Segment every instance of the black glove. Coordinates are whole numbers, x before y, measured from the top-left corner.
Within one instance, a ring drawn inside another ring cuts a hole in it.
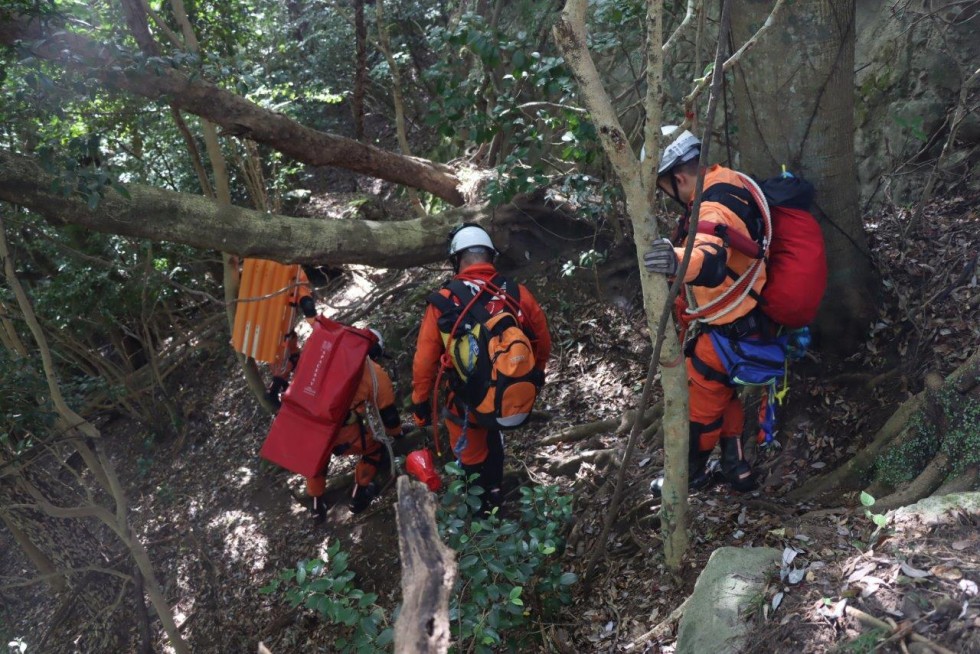
[[[545,383],[545,371],[535,368],[531,374],[531,380],[539,390]]]
[[[663,274],[669,276],[676,274],[678,267],[678,263],[673,245],[669,239],[662,238],[655,241],[652,245],[650,250],[644,254],[644,266],[648,272]]]
[[[280,394],[288,388],[288,382],[283,378],[278,376],[274,376],[267,393],[267,397],[277,409],[281,406]]]
[[[412,407],[413,417],[416,427],[420,428],[432,425],[432,408],[429,399],[423,402],[415,404]]]
[[[309,296],[304,296],[299,301],[299,307],[306,318],[314,318],[317,314],[316,306],[314,300]]]

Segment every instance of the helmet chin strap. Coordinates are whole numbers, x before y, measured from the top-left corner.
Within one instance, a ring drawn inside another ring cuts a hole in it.
[[[686,204],[681,200],[678,185],[677,183],[676,174],[672,173],[671,172],[670,177],[671,185],[673,193],[671,195],[672,198],[684,207],[685,211],[687,210]]]

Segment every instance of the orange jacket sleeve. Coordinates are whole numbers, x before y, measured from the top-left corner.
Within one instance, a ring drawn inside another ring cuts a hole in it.
[[[547,362],[551,352],[552,342],[545,314],[536,299],[524,285],[520,285],[520,307],[527,325],[533,333],[534,337],[533,345],[535,360],[535,367],[542,371],[546,370]]]
[[[429,400],[437,377],[440,361],[444,348],[437,321],[440,314],[436,308],[428,304],[420,326],[413,363],[413,386],[412,399],[413,403],[420,403]]]
[[[717,252],[719,247],[725,253],[726,261],[729,255],[729,250],[722,239],[718,236],[697,232],[694,236],[694,243],[689,264],[684,277],[684,282],[690,282],[696,279],[701,273],[706,254],[711,255]],[[699,218],[699,224],[705,222],[732,226],[732,222],[725,213],[712,206],[717,203],[709,202],[704,202],[701,206]],[[676,247],[675,252],[679,264],[683,259],[685,247]]]

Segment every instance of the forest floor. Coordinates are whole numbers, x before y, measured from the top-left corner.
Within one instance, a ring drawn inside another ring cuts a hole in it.
[[[751,651],[788,653],[902,651],[898,640],[882,645],[882,631],[870,630],[845,610],[845,603],[883,621],[894,620],[953,652],[980,652],[980,533],[971,521],[936,532],[916,526],[879,530],[862,510],[856,491],[841,493],[834,506],[797,505],[783,500],[784,493],[856,452],[901,402],[920,390],[925,371],[948,374],[980,344],[980,291],[976,268],[980,229],[975,198],[953,198],[930,206],[918,237],[898,238],[906,214],[897,209],[874,217],[868,225],[875,262],[883,281],[880,317],[860,351],[840,362],[814,353],[791,371],[790,401],[781,411],[780,449],[750,453],[766,476],[759,492],[739,496],[718,488],[692,495],[689,563],[679,580],[666,574],[649,483],[662,469],[662,450],[652,442],[641,443],[631,462],[620,521],[591,585],[576,583],[574,604],[531,629],[518,651],[567,652],[674,651],[674,631],[664,628],[654,640],[633,642],[663,621],[684,601],[712,550],[725,545],[774,547],[787,553],[801,577],[781,580],[777,569],[755,612]],[[182,633],[195,652],[254,652],[260,640],[274,652],[331,652],[339,630],[319,622],[311,610],[289,608],[281,596],[259,590],[299,561],[320,557],[337,540],[348,553],[360,588],[378,593],[380,605],[393,610],[400,600],[398,547],[391,487],[361,516],[348,513],[345,488],[334,493],[326,524],[314,525],[301,501],[303,479],[262,462],[256,455],[271,423],[248,392],[229,349],[218,346],[202,352],[172,389],[187,418],[184,439],[153,443],[145,427],[120,419],[100,425],[107,447],[129,493],[135,527],[146,543]],[[536,483],[552,483],[575,495],[575,530],[561,565],[581,574],[599,533],[619,467],[600,457],[570,470],[557,464],[583,452],[622,450],[626,439],[609,431],[576,443],[539,446],[538,441],[569,426],[618,418],[637,401],[652,348],[637,294],[612,302],[602,284],[602,271],[585,268],[566,276],[558,259],[532,262],[513,274],[535,292],[550,320],[555,349],[538,409],[551,417],[508,435],[508,467],[528,471]],[[319,296],[320,309],[331,315],[345,315],[394,285],[415,283],[411,290],[378,305],[365,320],[385,333],[392,358],[388,364],[401,398],[409,393],[411,352],[425,292],[445,278],[444,269],[389,271],[355,268]],[[16,596],[0,613],[6,632],[30,644],[40,639],[57,600],[41,592]],[[17,554],[3,555],[2,576],[24,575],[29,567]],[[0,532],[0,551],[15,550]],[[335,468],[338,474],[351,466],[348,460]]]

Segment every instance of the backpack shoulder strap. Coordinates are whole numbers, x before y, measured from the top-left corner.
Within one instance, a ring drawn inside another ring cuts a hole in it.
[[[509,278],[499,274],[496,274],[490,281],[490,283],[505,293],[518,307],[520,303],[520,285]]]
[[[750,191],[745,188],[726,183],[716,183],[705,189],[702,195],[702,201],[717,202],[731,211],[745,224],[753,240],[761,243],[764,229],[761,212]]]
[[[442,313],[450,312],[456,306],[450,297],[447,297],[437,290],[428,296],[426,301],[437,309]]]

